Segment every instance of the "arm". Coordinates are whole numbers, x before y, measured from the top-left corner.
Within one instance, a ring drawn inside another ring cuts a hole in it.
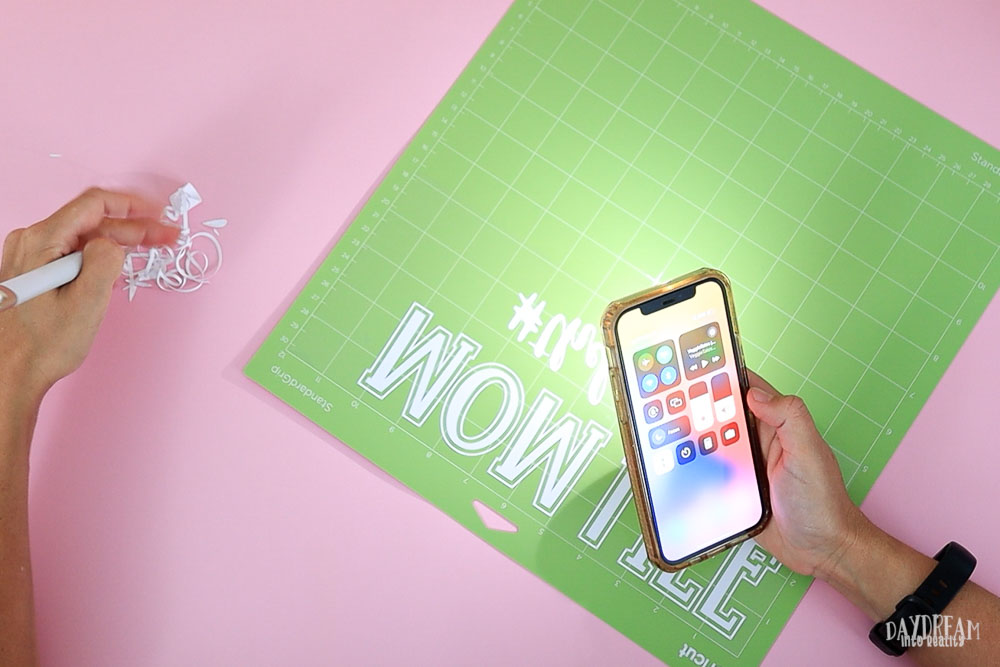
[[[32,582],[28,543],[27,489],[28,483],[28,451],[41,397],[16,391],[15,378],[23,373],[17,362],[7,357],[0,366],[0,468],[0,626],[3,630],[0,639],[0,664],[27,665],[36,663],[33,620]]]
[[[884,620],[892,614],[898,601],[915,590],[935,567],[936,561],[885,533],[860,513],[858,531],[851,544],[837,560],[817,574],[875,621]],[[952,623],[970,621],[979,627],[970,642],[961,647],[926,647],[912,648],[906,651],[920,663],[927,665],[954,664],[991,664],[997,660],[997,638],[1000,634],[1000,599],[969,580],[945,609],[944,614],[952,617]],[[956,632],[953,624],[949,634]]]
[[[10,234],[4,242],[0,281],[18,275],[83,247],[83,265],[79,277],[71,283],[0,314],[0,665],[32,665],[38,663],[34,635],[34,615],[28,531],[28,480],[30,445],[40,403],[46,392],[57,380],[72,372],[83,362],[106,310],[114,281],[120,273],[124,254],[121,245],[154,245],[174,242],[178,231],[158,224],[153,218],[158,216],[158,207],[133,196],[90,189],[44,221]]]
[[[757,541],[791,569],[826,581],[876,622],[889,618],[902,598],[914,592],[936,565],[934,561],[876,527],[849,499],[834,454],[819,434],[801,398],[782,395],[760,377],[751,373],[748,404],[756,416],[771,487],[773,519]],[[995,638],[1000,637],[1000,599],[970,581],[949,604],[944,614],[978,623],[980,640],[973,640],[960,647],[918,647],[906,651],[919,663],[927,665],[960,664],[993,664],[999,655]]]

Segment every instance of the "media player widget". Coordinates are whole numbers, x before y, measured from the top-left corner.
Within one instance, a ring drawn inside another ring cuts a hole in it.
[[[688,380],[693,380],[720,369],[725,365],[725,355],[722,342],[720,326],[717,321],[680,335],[679,343],[685,374]]]

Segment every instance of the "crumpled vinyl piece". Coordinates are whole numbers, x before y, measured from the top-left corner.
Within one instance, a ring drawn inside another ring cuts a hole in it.
[[[138,247],[127,253],[123,266],[122,275],[131,302],[139,288],[158,287],[162,290],[187,293],[201,289],[221,267],[223,255],[218,231],[228,224],[226,219],[207,220],[200,224],[208,230],[191,233],[189,212],[203,201],[193,184],[187,183],[172,194],[160,220],[178,225],[181,231],[175,244],[171,246]]]

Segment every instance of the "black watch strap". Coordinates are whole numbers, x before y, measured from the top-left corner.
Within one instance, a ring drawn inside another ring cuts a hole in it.
[[[931,616],[941,614],[970,577],[976,565],[976,558],[957,542],[951,542],[934,555],[938,563],[934,569],[914,593],[905,597],[897,604],[895,612],[886,620],[876,624],[870,632],[869,636],[872,642],[887,654],[895,656],[903,655],[906,649],[899,640],[899,630],[902,623],[920,615]]]

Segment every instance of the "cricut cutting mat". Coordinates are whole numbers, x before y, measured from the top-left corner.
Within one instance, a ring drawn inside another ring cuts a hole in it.
[[[596,325],[605,303],[703,265],[721,268],[732,278],[748,363],[782,390],[802,395],[839,458],[852,498],[862,500],[1000,283],[1000,153],[748,2],[680,2],[652,0],[516,1],[246,368],[248,376],[662,659],[678,656],[727,664],[757,664],[809,585],[751,542],[673,576],[654,571],[644,558],[627,483]],[[477,499],[517,526],[517,532],[488,529],[473,508]]]

